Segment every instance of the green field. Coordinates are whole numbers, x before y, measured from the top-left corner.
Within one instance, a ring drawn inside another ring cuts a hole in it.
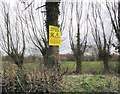
[[[93,72],[97,73],[101,73],[103,70],[103,63],[100,61],[96,61],[92,62],[94,61],[91,61],[87,62],[82,62],[82,72],[84,73],[88,72],[87,73],[91,72],[89,73],[95,73]],[[61,66],[63,68],[67,68],[71,71],[75,71],[76,65],[76,63],[74,62],[64,62],[66,63],[62,63]],[[109,62],[109,66],[111,71],[113,72],[116,71],[117,67],[118,62],[117,64],[117,62]]]
[[[102,72],[103,70],[103,63],[100,61],[91,61],[87,62],[82,62],[82,72],[85,73],[98,73],[98,74]],[[66,69],[68,69],[68,71],[72,71],[70,72],[75,71],[76,67],[76,63],[72,61],[70,62],[61,62],[61,64],[60,65],[63,70]],[[41,69],[43,65],[44,64],[36,63],[26,63],[23,65],[24,69],[29,69],[27,70],[31,69],[29,70],[34,69]],[[9,69],[7,70],[15,69],[18,67],[14,64],[6,63],[3,64],[3,69]],[[109,65],[111,72],[115,72],[117,69],[117,64],[119,63],[115,62],[109,62]]]

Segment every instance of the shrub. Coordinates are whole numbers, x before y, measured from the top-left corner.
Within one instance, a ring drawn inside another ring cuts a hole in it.
[[[30,92],[28,93],[35,92],[33,93],[44,92],[44,93],[51,92],[61,92],[63,88],[62,84],[62,80],[63,76],[65,73],[65,72],[58,71],[57,69],[53,68],[53,70],[49,70],[44,68],[45,69],[40,70],[38,69],[30,70],[28,71],[24,69],[22,70],[12,70],[10,71],[4,70],[3,75],[2,88],[2,92],[6,92],[7,93],[12,92],[16,93],[18,92],[22,94],[25,93]]]

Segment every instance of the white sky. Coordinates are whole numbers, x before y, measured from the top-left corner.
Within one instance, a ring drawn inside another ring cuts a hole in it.
[[[8,2],[8,3],[11,3],[11,5],[14,5],[14,2],[16,2],[16,1],[29,1],[30,2],[33,1],[33,0],[0,0],[0,1]],[[106,2],[106,0],[82,0],[83,2],[89,2],[89,1],[93,1],[93,2]],[[81,0],[60,0],[64,2],[80,2]],[[35,2],[45,2],[46,0],[34,0]],[[118,2],[118,0],[107,0],[107,2]],[[57,0],[52,0],[52,1],[57,1]],[[51,0],[50,1],[51,1]]]
[[[67,37],[66,40],[65,40],[60,48],[60,53],[70,53],[71,52],[69,44],[68,40],[69,42],[69,38]],[[15,2],[20,1],[29,1],[30,2],[34,0],[0,0],[1,1],[3,1],[9,3],[11,7],[15,6]],[[83,2],[87,2],[90,1],[97,2],[95,1],[100,2],[104,2],[107,0],[83,0]],[[79,2],[82,0],[61,0],[64,2]],[[106,1],[113,2],[118,2],[118,0],[108,0]],[[35,2],[39,2],[37,1],[41,2],[39,1],[43,2],[46,0],[35,0]],[[66,32],[65,36],[67,36],[67,34]],[[107,20],[107,19],[106,18],[106,20]],[[109,27],[109,26],[108,25],[108,27]],[[113,49],[113,51],[114,51],[114,50]]]

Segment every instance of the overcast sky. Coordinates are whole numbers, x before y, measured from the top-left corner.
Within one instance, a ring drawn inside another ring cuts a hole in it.
[[[70,47],[69,43],[68,32],[64,31],[63,34],[62,39],[63,37],[64,42],[63,40],[62,46],[60,46],[60,53],[71,53]],[[25,1],[29,2],[34,1],[32,0],[0,0],[1,1],[3,1],[9,3],[11,7],[14,7],[17,1]],[[110,20],[108,19],[107,18],[108,15],[107,15],[105,6],[102,6],[103,10],[104,10],[103,13],[105,21],[109,23]],[[62,2],[80,2],[80,0],[62,0]],[[41,2],[45,2],[45,0],[34,0],[36,2],[35,7],[39,6],[37,4],[38,1]],[[89,0],[95,2],[97,2],[95,1],[105,3],[105,0]],[[107,0],[110,2],[116,2],[119,0]],[[83,0],[83,2],[87,3],[90,1],[88,0]],[[92,40],[91,37],[92,36],[89,36],[89,40]],[[106,28],[107,26],[109,31],[109,26],[107,23]],[[75,18],[74,20],[76,20]],[[67,30],[66,28],[65,30]],[[69,13],[68,14],[69,16]]]

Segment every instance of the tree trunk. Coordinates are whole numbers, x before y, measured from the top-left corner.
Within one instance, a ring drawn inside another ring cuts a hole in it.
[[[76,54],[77,52],[76,59],[76,73],[79,74],[80,74],[82,69],[80,68],[82,68],[81,63],[81,56],[82,58],[81,51],[80,52],[81,48],[80,45],[81,47],[80,40],[81,42],[80,37],[80,27],[78,23],[77,26],[78,24],[77,33],[77,50]]]
[[[59,26],[58,23],[59,9],[59,2],[50,2],[48,1],[50,0],[46,1],[46,26],[48,34],[48,41],[49,39],[49,25],[58,26]],[[49,50],[48,57],[49,55],[46,65],[49,69],[50,68],[56,67],[58,65],[59,57],[59,47],[57,46],[49,46]]]
[[[106,61],[103,61],[104,69],[104,73],[109,73],[109,66],[108,61],[104,60]]]
[[[53,66],[57,68],[58,66],[59,68],[59,47],[55,47],[51,46],[49,48],[49,52],[51,53],[49,57],[50,62],[49,60],[50,63],[51,61],[50,66],[50,67],[54,67]]]
[[[78,59],[76,62],[76,73],[79,74],[81,73],[82,69],[81,61]]]
[[[120,54],[119,52],[118,61],[118,74],[120,74]]]
[[[119,37],[117,37],[119,45],[118,43],[118,54],[119,52],[118,61],[118,74],[120,74],[120,0],[118,3],[118,34],[115,34]]]
[[[23,61],[15,61],[15,65],[16,64],[18,68],[22,70]]]
[[[58,67],[59,63],[58,65],[59,57],[59,47],[51,47],[50,45],[49,49],[49,53],[48,54],[43,56],[45,65],[48,69],[49,68]]]

